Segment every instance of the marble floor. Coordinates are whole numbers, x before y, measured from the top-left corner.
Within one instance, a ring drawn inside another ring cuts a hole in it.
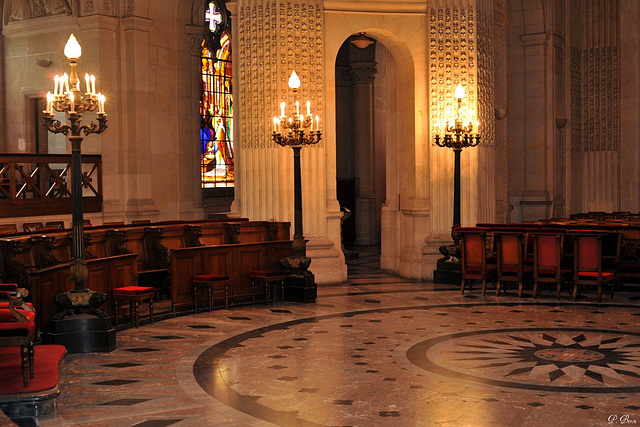
[[[239,307],[168,319],[117,333],[117,350],[111,353],[68,355],[61,382],[57,416],[13,420],[17,425],[115,427],[214,426],[598,426],[640,423],[640,289],[631,286],[598,304],[593,289],[573,303],[565,291],[561,300],[555,300],[555,290],[547,289],[542,298],[517,297],[513,289],[498,298],[493,295],[481,296],[477,288],[462,295],[451,286],[409,281],[378,271],[378,252],[369,249],[350,262],[349,281],[346,285],[320,287],[316,304],[276,303],[271,306]]]

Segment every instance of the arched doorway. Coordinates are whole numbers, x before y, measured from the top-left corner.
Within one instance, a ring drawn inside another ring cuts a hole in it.
[[[394,165],[396,160],[395,150],[388,147],[388,139],[394,139],[388,132],[388,120],[394,121],[395,110],[389,107],[397,104],[394,90],[395,62],[386,47],[374,38],[361,33],[350,37],[340,47],[336,60],[336,131],[337,199],[345,213],[342,225],[342,236],[346,254],[350,255],[355,248],[365,246],[377,246],[381,245],[382,210],[386,203],[388,193],[397,193],[397,188],[390,188],[387,184],[389,173],[394,174],[397,169]],[[397,180],[395,176],[389,181],[392,186]]]

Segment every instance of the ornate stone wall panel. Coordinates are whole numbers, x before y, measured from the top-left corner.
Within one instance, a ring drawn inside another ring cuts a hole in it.
[[[574,210],[587,211],[616,210],[618,205],[619,143],[620,101],[618,43],[618,10],[619,4],[618,0],[593,0],[582,4],[579,28],[572,27],[573,42],[571,48],[571,88],[572,112],[571,151],[577,154],[571,158],[578,157],[572,167],[572,173],[583,178],[580,189],[574,189],[573,194],[580,199],[574,201]]]
[[[294,102],[293,92],[288,86],[289,76],[294,69],[302,81],[298,96],[301,105],[311,100],[313,113],[323,117],[323,15],[321,6],[314,0],[279,1],[275,0],[241,0],[237,2],[238,47],[236,76],[238,99],[238,140],[239,158],[245,178],[242,182],[243,215],[256,219],[292,220],[293,204],[293,163],[291,150],[279,147],[272,140],[272,117],[280,111],[280,101],[286,101],[287,115],[291,113]],[[305,147],[302,156],[302,185],[317,189],[324,188],[324,174],[320,164],[323,150],[316,147]],[[303,197],[305,235],[309,236],[323,228],[324,219],[320,220],[324,211],[324,197],[322,191],[307,191]],[[242,153],[247,153],[243,160]]]
[[[495,202],[496,198],[495,173],[495,162],[496,158],[495,141],[496,130],[495,121],[494,68],[493,5],[493,0],[479,0],[478,4],[477,45],[477,72],[478,90],[477,113],[481,127],[478,131],[482,134],[482,142],[478,149],[478,172],[476,177],[471,177],[471,181],[477,181],[480,191],[471,193],[478,195],[477,207],[478,205],[477,220],[483,222],[492,222],[495,218]]]
[[[493,78],[489,69],[483,70],[481,78],[479,74],[479,61],[485,67],[492,67],[492,43],[490,39],[492,6],[491,2],[468,0],[447,1],[439,0],[431,4],[428,12],[429,26],[429,104],[432,142],[437,133],[441,133],[443,125],[449,120],[455,119],[457,104],[453,94],[459,82],[464,86],[466,93],[462,110],[463,116],[468,119],[482,121],[482,126],[488,125],[489,129],[493,129],[492,113],[493,109]],[[442,212],[449,212],[434,219],[433,231],[436,235],[450,233],[453,201],[453,153],[449,150],[442,149],[432,144],[431,169],[431,191],[433,195],[433,209]],[[477,157],[462,153],[462,161],[466,166],[462,167],[461,183],[462,187],[462,223],[475,223],[477,218],[477,200],[472,195],[471,186],[477,184],[478,168]],[[479,105],[478,82],[479,77],[492,87],[482,94],[482,105]],[[486,146],[493,146],[495,140],[492,131]],[[482,23],[478,23],[478,4],[482,10],[480,19]],[[477,31],[480,24],[482,28],[482,41]],[[481,54],[483,59],[478,58],[480,48],[487,50]],[[470,110],[478,115],[471,117],[467,115]]]

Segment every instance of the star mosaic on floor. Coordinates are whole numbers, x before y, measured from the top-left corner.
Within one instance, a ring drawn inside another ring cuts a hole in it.
[[[588,330],[526,328],[471,332],[442,336],[416,344],[407,353],[409,359],[418,366],[435,373],[484,384],[544,391],[594,393],[640,393],[640,333]]]

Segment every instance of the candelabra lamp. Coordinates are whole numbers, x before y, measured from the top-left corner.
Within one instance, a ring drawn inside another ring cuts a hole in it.
[[[88,270],[85,258],[83,209],[82,202],[83,178],[81,156],[81,144],[84,136],[103,133],[107,127],[107,116],[104,109],[106,99],[104,95],[95,91],[96,80],[94,75],[85,75],[85,90],[81,91],[81,84],[77,71],[77,63],[83,50],[72,33],[64,47],[64,53],[70,63],[70,74],[56,75],[54,79],[54,91],[47,93],[46,109],[43,113],[44,126],[50,132],[67,136],[71,144],[72,152],[71,175],[72,229],[72,254],[70,277],[75,286],[72,290],[56,295],[55,302],[58,307],[58,313],[52,318],[53,322],[61,321],[67,317],[82,314],[92,315],[103,321],[98,323],[98,331],[103,330],[107,335],[97,337],[91,332],[96,330],[96,325],[89,319],[78,318],[80,325],[70,327],[75,330],[71,335],[67,333],[57,334],[55,329],[70,330],[69,325],[54,325],[52,335],[54,342],[64,344],[70,352],[109,351],[115,349],[115,334],[109,334],[110,326],[109,315],[98,308],[106,301],[106,294],[87,289],[84,284],[88,277]],[[97,123],[92,121],[88,124],[82,124],[83,114],[97,110]],[[55,112],[64,113],[64,123],[55,118]]]
[[[455,263],[459,272],[459,261],[461,253],[460,242],[460,237],[454,230],[461,225],[461,204],[460,200],[461,196],[460,173],[460,157],[463,149],[477,146],[480,142],[481,136],[477,133],[473,135],[474,127],[471,120],[472,114],[467,114],[466,121],[462,109],[462,100],[467,96],[463,87],[460,83],[454,94],[457,101],[457,112],[454,122],[449,121],[445,124],[443,136],[436,134],[434,143],[440,147],[453,149],[455,155],[454,166],[454,196],[452,236],[453,244],[441,246],[439,249],[443,256],[438,261],[438,269],[434,273],[434,281],[439,283],[451,281],[449,280],[440,280],[438,272],[443,267],[450,271],[451,266],[443,266],[442,263]],[[458,282],[457,278],[453,280]]]
[[[300,105],[297,95],[301,82],[295,71],[293,71],[288,83],[294,94],[294,108],[291,116],[286,116],[286,102],[280,103],[281,115],[273,118],[273,141],[279,145],[292,147],[294,156],[294,219],[293,256],[281,259],[280,263],[287,275],[285,282],[285,295],[289,295],[289,299],[305,302],[315,301],[315,284],[313,275],[308,269],[311,262],[310,258],[306,257],[306,245],[303,234],[303,219],[300,158],[301,148],[307,145],[313,145],[319,143],[321,139],[321,132],[319,124],[319,115],[314,118],[311,112],[311,103],[307,100],[306,107],[306,115],[300,114]]]

